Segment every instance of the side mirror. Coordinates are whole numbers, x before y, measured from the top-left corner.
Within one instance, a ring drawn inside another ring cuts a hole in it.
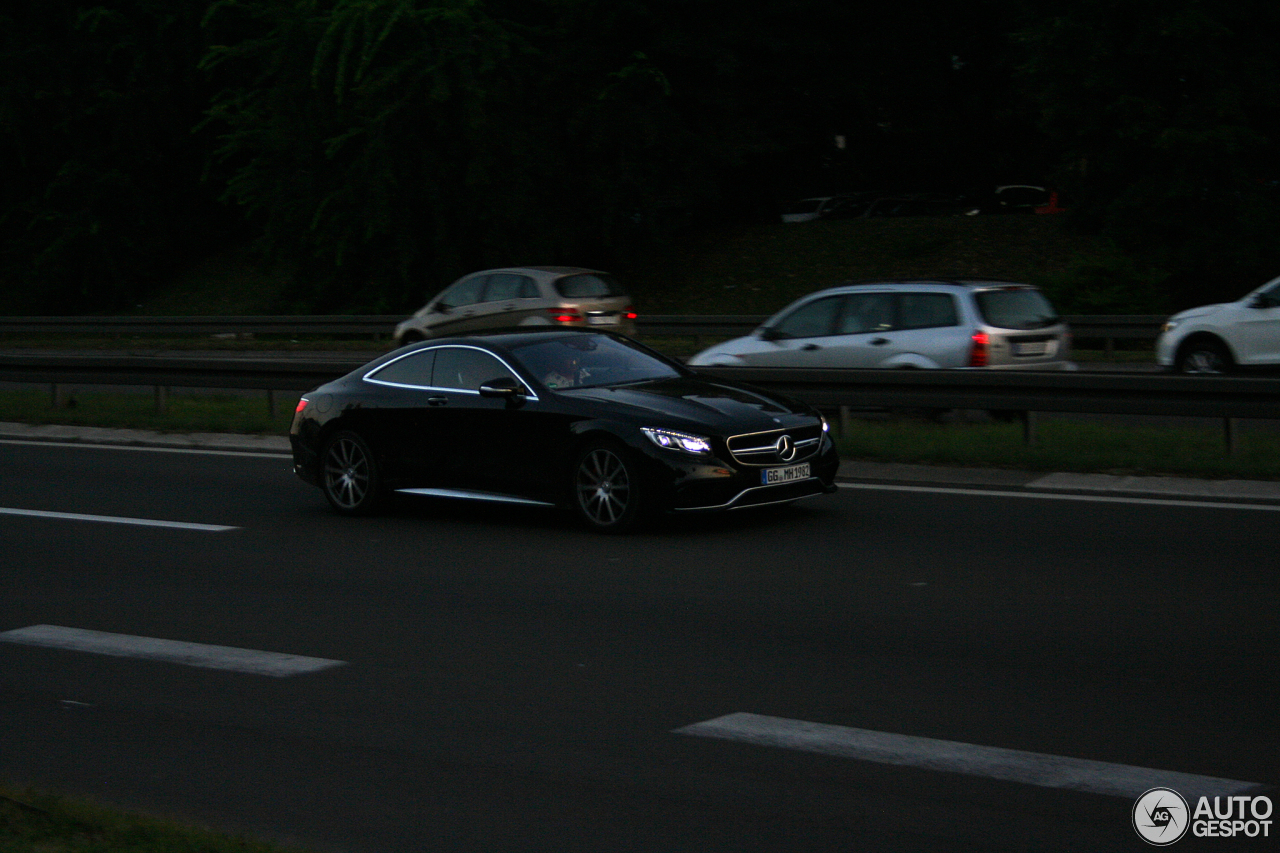
[[[518,381],[510,377],[499,377],[485,382],[479,386],[479,394],[483,397],[513,400],[524,396],[523,389]]]
[[[1280,300],[1268,294],[1257,294],[1249,301],[1249,307],[1262,309],[1275,307],[1280,304]]]
[[[452,308],[452,306],[444,302],[438,302],[433,306],[432,311],[435,313],[445,314],[449,313]]]
[[[761,340],[772,342],[787,337],[784,333],[773,327],[766,327],[761,331],[759,336]]]

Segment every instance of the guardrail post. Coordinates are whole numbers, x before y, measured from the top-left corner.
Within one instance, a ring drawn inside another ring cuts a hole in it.
[[[267,389],[267,395],[268,413],[270,417],[274,417],[276,413],[276,404],[275,391],[271,389]]]
[[[1229,417],[1223,419],[1225,448],[1227,456],[1235,456],[1238,445],[1238,419]]]
[[[1020,413],[1023,427],[1023,436],[1025,445],[1029,447],[1035,446],[1037,441],[1037,430],[1038,420],[1037,413],[1033,411],[1024,411]]]
[[[65,408],[67,400],[66,387],[60,383],[54,383],[50,385],[51,407],[57,409]]]
[[[165,414],[167,411],[167,399],[169,389],[165,386],[156,385],[155,388],[155,405],[157,414]]]
[[[851,429],[850,406],[839,406],[839,422],[840,434],[842,438],[847,438],[850,433]]]

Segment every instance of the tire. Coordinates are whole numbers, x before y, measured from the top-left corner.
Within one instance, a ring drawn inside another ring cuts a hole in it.
[[[1176,367],[1179,373],[1191,375],[1218,375],[1230,373],[1233,367],[1233,361],[1225,346],[1217,341],[1207,337],[1184,344],[1177,356]]]
[[[592,530],[607,533],[620,533],[633,529],[641,519],[643,492],[638,469],[629,451],[614,442],[590,442],[575,456],[571,471],[571,493],[569,501],[570,508],[579,521]]]
[[[372,514],[380,505],[383,495],[382,480],[375,456],[368,443],[357,433],[350,431],[338,431],[326,441],[322,455],[321,484],[326,497],[333,508],[341,514],[355,516]]]

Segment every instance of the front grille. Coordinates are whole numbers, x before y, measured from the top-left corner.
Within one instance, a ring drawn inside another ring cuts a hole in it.
[[[815,455],[820,445],[822,433],[820,424],[794,429],[784,429],[733,436],[727,442],[730,453],[736,462],[749,466],[775,466],[801,462]],[[788,448],[793,449],[791,455],[787,455]]]

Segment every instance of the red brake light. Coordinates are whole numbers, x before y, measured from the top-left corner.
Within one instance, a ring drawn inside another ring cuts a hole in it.
[[[309,402],[305,397],[300,399],[295,409],[295,415],[301,413],[305,409]]]
[[[629,306],[624,313],[625,318],[628,320],[633,320],[637,319],[638,315],[633,307]]]
[[[579,322],[583,320],[582,314],[575,309],[567,309],[551,308],[547,311],[552,315],[552,319],[556,322],[561,323],[568,323]]]
[[[969,367],[984,367],[988,365],[988,352],[989,336],[984,332],[975,332],[972,336],[973,345],[970,356],[969,363]]]

